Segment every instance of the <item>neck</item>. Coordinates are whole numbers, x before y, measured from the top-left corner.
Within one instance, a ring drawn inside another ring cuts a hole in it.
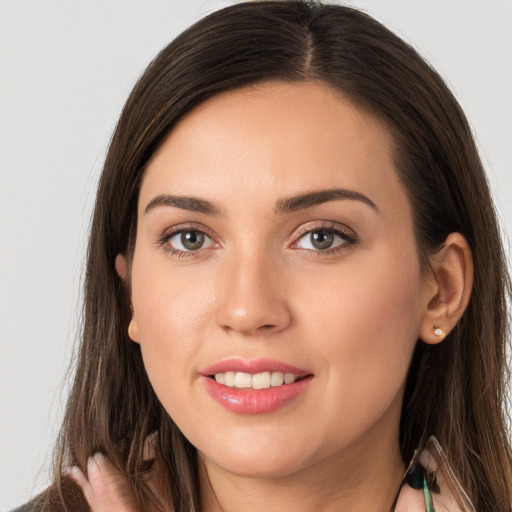
[[[308,512],[312,510],[323,512],[346,510],[353,512],[382,512],[390,509],[405,470],[398,445],[398,431],[388,436],[380,429],[374,433],[369,433],[342,452],[336,453],[290,475],[268,478],[240,476],[226,471],[200,454],[199,464],[202,499],[202,510],[209,512],[254,512],[264,510],[279,510],[283,512]]]

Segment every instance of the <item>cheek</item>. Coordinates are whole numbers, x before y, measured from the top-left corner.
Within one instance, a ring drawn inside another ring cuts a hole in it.
[[[402,289],[397,285],[388,288],[382,281],[378,286],[366,290],[358,289],[346,296],[343,319],[338,326],[337,332],[342,333],[338,344],[332,343],[330,353],[353,371],[353,383],[368,387],[374,386],[378,392],[381,384],[383,393],[388,383],[393,389],[400,385],[405,376],[417,338],[418,320],[414,305],[416,297],[406,289]]]
[[[308,306],[300,316],[309,319],[309,339],[317,339],[314,350],[316,357],[320,359],[320,374],[326,376],[328,388],[332,398],[330,404],[335,403],[339,406],[336,412],[324,411],[336,422],[344,425],[346,432],[353,430],[354,435],[374,423],[400,395],[404,383],[418,335],[421,316],[420,287],[419,270],[410,264],[405,271],[398,260],[382,258],[378,264],[363,265],[360,272],[355,268],[339,273],[339,277],[330,276],[329,285],[322,289],[317,278],[316,285],[305,283],[304,289],[317,290],[308,297]]]
[[[202,326],[209,320],[209,316],[212,293],[211,287],[194,267],[187,267],[177,271],[163,258],[152,258],[141,251],[140,259],[134,258],[132,277],[132,300],[143,343],[154,345],[165,351],[170,349],[175,354],[186,353],[193,350],[197,342],[197,334]]]
[[[137,260],[134,260],[132,284],[132,299],[140,335],[140,345],[145,368],[156,393],[166,409],[171,410],[181,387],[189,385],[196,376],[196,355],[204,344],[204,331],[211,320],[210,305],[212,293],[199,278],[193,280],[185,273],[170,273],[164,265],[157,269],[154,265],[141,265],[137,268]],[[178,393],[169,393],[170,389],[176,389]]]

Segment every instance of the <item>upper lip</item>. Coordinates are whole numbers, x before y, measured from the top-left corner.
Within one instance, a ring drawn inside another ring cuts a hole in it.
[[[293,365],[274,359],[263,358],[247,360],[240,358],[231,358],[214,363],[200,371],[200,375],[208,376],[220,373],[225,373],[231,371],[248,373],[253,374],[265,372],[274,372],[291,373],[297,376],[302,377],[311,374],[311,372],[297,367]]]

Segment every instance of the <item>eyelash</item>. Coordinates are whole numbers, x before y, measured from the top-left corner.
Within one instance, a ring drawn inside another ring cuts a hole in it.
[[[196,250],[182,250],[173,248],[167,244],[170,239],[177,235],[189,232],[202,234],[209,239],[215,244],[213,240],[213,236],[200,227],[192,225],[177,227],[165,232],[160,239],[158,244],[173,257],[184,258],[194,257],[196,253],[207,248],[200,248]]]
[[[296,247],[300,241],[307,235],[317,232],[327,232],[343,239],[342,243],[326,250],[316,250],[304,248],[302,250],[309,252],[311,256],[316,257],[331,256],[347,250],[359,242],[355,233],[350,229],[337,223],[324,221],[316,224],[307,224],[299,229],[294,235],[295,240],[292,245],[292,247]],[[297,246],[297,250],[301,250],[301,248]]]
[[[336,223],[324,221],[320,224],[313,225],[309,224],[301,227],[297,232],[293,234],[294,241],[290,246],[299,250],[307,251],[314,257],[331,256],[347,250],[352,246],[358,243],[358,239],[353,231]],[[177,235],[188,232],[201,234],[211,240],[213,244],[219,246],[219,244],[214,241],[214,237],[202,228],[192,225],[187,226],[180,226],[165,232],[158,242],[161,247],[173,257],[184,258],[195,257],[199,251],[208,249],[211,247],[201,248],[194,250],[184,250],[172,248],[168,243],[170,239]],[[318,249],[318,250],[296,247],[305,236],[315,232],[326,232],[342,238],[344,241],[340,244],[325,250]]]

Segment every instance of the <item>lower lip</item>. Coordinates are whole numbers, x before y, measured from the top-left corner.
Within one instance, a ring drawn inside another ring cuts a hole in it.
[[[311,382],[313,378],[311,375],[293,383],[259,390],[231,388],[218,383],[212,378],[204,376],[200,377],[211,397],[227,410],[237,413],[244,414],[260,414],[273,412],[288,404],[304,393]]]

